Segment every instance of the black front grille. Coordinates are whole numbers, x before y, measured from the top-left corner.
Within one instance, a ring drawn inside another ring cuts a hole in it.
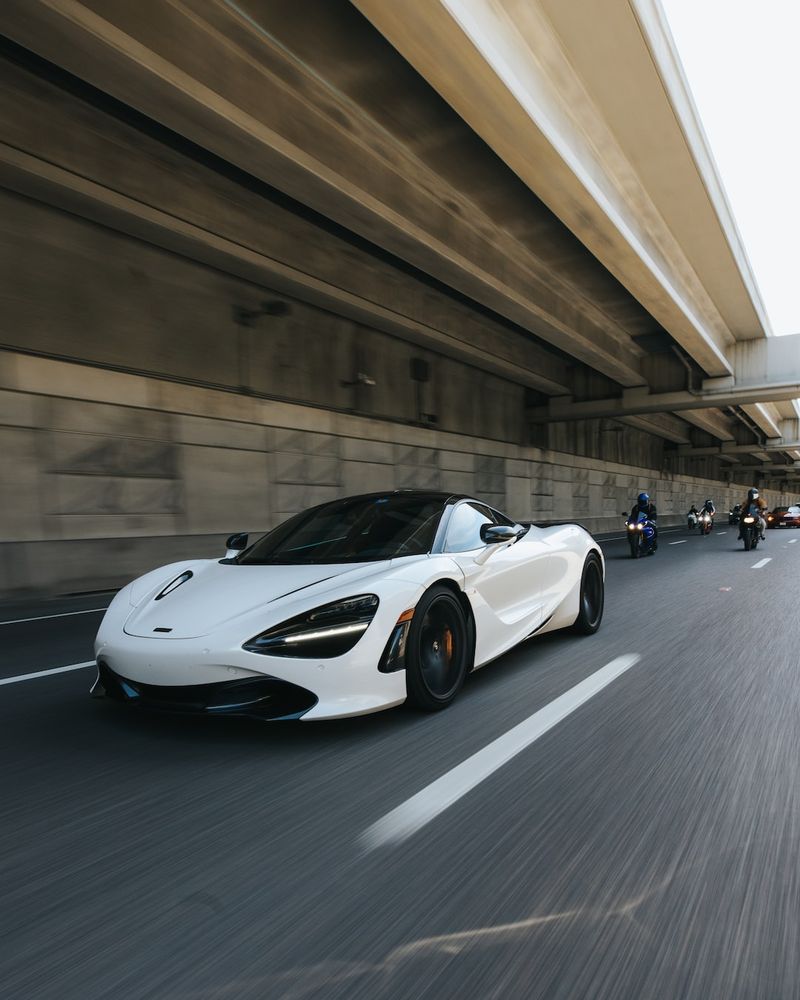
[[[317,703],[318,699],[313,693],[301,687],[273,677],[249,678],[198,685],[174,686],[146,684],[117,675],[104,661],[98,661],[99,679],[108,697],[147,710],[181,714],[219,716],[241,716],[265,720],[298,719]]]

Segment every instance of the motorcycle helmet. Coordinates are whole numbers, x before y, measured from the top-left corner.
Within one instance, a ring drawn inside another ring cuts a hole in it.
[[[759,498],[759,492],[757,488],[751,488],[748,492],[748,497],[751,501]]]
[[[648,504],[650,501],[650,497],[647,493],[643,492],[638,495],[638,502],[641,504]]]

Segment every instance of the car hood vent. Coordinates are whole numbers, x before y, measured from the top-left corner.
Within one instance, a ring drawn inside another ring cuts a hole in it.
[[[170,579],[160,581],[129,615],[124,627],[125,633],[134,636],[173,640],[198,637],[209,634],[229,622],[284,598],[291,598],[300,591],[346,576],[358,577],[386,566],[386,562],[337,565],[272,566],[248,566],[228,565],[211,561],[199,567],[195,566],[193,576],[161,601],[155,599]]]

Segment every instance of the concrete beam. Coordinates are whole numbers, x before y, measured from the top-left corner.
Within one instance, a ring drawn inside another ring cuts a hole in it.
[[[765,435],[769,437],[780,434],[780,417],[775,403],[756,403],[749,405],[744,405],[740,408],[746,416]]]
[[[800,377],[800,334],[787,336],[773,337],[743,341],[736,344],[729,353],[733,364],[737,383],[743,386],[756,385],[782,378],[787,380]],[[718,380],[710,379],[706,381],[710,388],[714,387]]]
[[[722,441],[734,441],[734,435],[732,431],[730,419],[720,411],[713,409],[702,409],[698,410],[686,410],[681,412],[681,418],[701,430]]]
[[[765,384],[740,387],[732,379],[728,388],[706,389],[694,392],[686,390],[663,393],[649,393],[645,390],[634,389],[625,391],[622,396],[609,399],[576,402],[568,397],[558,397],[550,400],[549,405],[532,410],[530,419],[540,422],[602,418],[619,418],[632,415],[666,412],[679,412],[704,408],[721,408],[758,402],[788,400],[800,397],[800,372],[794,378]]]
[[[666,440],[683,445],[690,441],[689,429],[683,421],[670,414],[659,414],[654,416],[642,415],[623,418],[623,422]]]
[[[564,266],[551,266],[448,180],[445,172],[436,172],[402,140],[326,75],[325,69],[300,58],[274,34],[269,19],[280,16],[264,4],[258,20],[232,3],[186,0],[179,4],[92,4],[71,0],[5,0],[0,6],[0,32],[174,131],[424,271],[624,386],[643,385],[638,352],[625,329],[592,301],[591,281],[583,287]],[[367,35],[366,46],[377,61],[395,58],[376,36]],[[419,87],[417,77],[397,58],[398,86]],[[342,21],[318,27],[322,36],[354,26],[342,4]],[[597,266],[576,242],[585,269]],[[721,374],[725,365],[705,366],[712,374]],[[539,204],[532,198],[528,207],[535,216]]]
[[[726,353],[736,335],[762,335],[764,328],[719,225],[717,214],[660,77],[671,69],[656,62],[631,3],[564,3],[541,0],[413,0],[394,5],[383,0],[353,0],[359,8],[538,196],[545,202],[706,371],[720,376],[733,370]],[[721,297],[736,301],[737,330],[726,323],[693,266],[700,258]],[[714,234],[692,263],[666,218],[671,213],[687,240],[697,243],[699,233]],[[680,169],[680,197],[675,198],[675,169]],[[683,197],[691,190],[692,208],[687,211]],[[644,133],[654,146],[643,149]],[[659,27],[651,18],[650,34]]]
[[[800,461],[796,461],[792,463],[780,464],[772,464],[766,463],[750,465],[741,465],[737,467],[737,472],[752,472],[768,474],[779,473],[790,471],[795,471],[800,472]]]
[[[532,419],[538,421],[598,418],[618,418],[623,416],[670,411],[678,412],[734,406],[752,406],[768,428],[774,432],[779,430],[778,424],[763,404],[800,398],[800,334],[745,342],[736,345],[731,352],[736,365],[735,376],[705,379],[700,390],[686,390],[662,393],[651,393],[639,387],[624,390],[622,396],[610,399],[578,402],[561,398],[552,399],[547,406],[532,412]]]
[[[769,453],[776,453],[789,452],[800,449],[800,438],[791,439],[779,438],[768,439],[762,444],[755,442],[748,444],[725,444],[718,446],[700,447],[682,446],[678,447],[678,454],[690,457],[713,456],[723,457],[727,455]]]
[[[423,323],[379,302],[374,302],[291,265],[180,219],[0,142],[0,185],[239,277],[304,300],[407,340],[544,393],[565,392],[566,366],[558,357],[548,355],[535,343],[518,336],[508,336],[504,346],[498,338],[496,351],[488,352],[450,332]]]

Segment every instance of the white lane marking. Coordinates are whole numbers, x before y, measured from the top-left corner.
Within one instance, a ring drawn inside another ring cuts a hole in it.
[[[12,684],[47,676],[96,666],[96,661],[92,660],[79,663],[16,676],[8,678],[4,678],[0,679],[0,686]]]
[[[446,773],[370,826],[359,838],[360,845],[368,851],[385,845],[401,843],[428,823],[497,770],[551,729],[640,660],[640,654],[628,654],[616,658],[529,717]]]
[[[685,543],[688,539],[681,539],[681,540],[667,543],[670,545],[676,545]]]
[[[723,535],[727,534],[727,531],[717,531],[716,534],[720,536]]]
[[[57,618],[84,614],[105,612],[108,608],[92,609],[49,615],[4,621],[0,622],[0,626],[7,625],[45,620]]]
[[[771,560],[772,557],[767,557],[760,560],[750,568],[755,569],[760,569],[767,565]]]
[[[788,544],[793,544],[797,542],[799,540],[795,538],[788,541]]]

